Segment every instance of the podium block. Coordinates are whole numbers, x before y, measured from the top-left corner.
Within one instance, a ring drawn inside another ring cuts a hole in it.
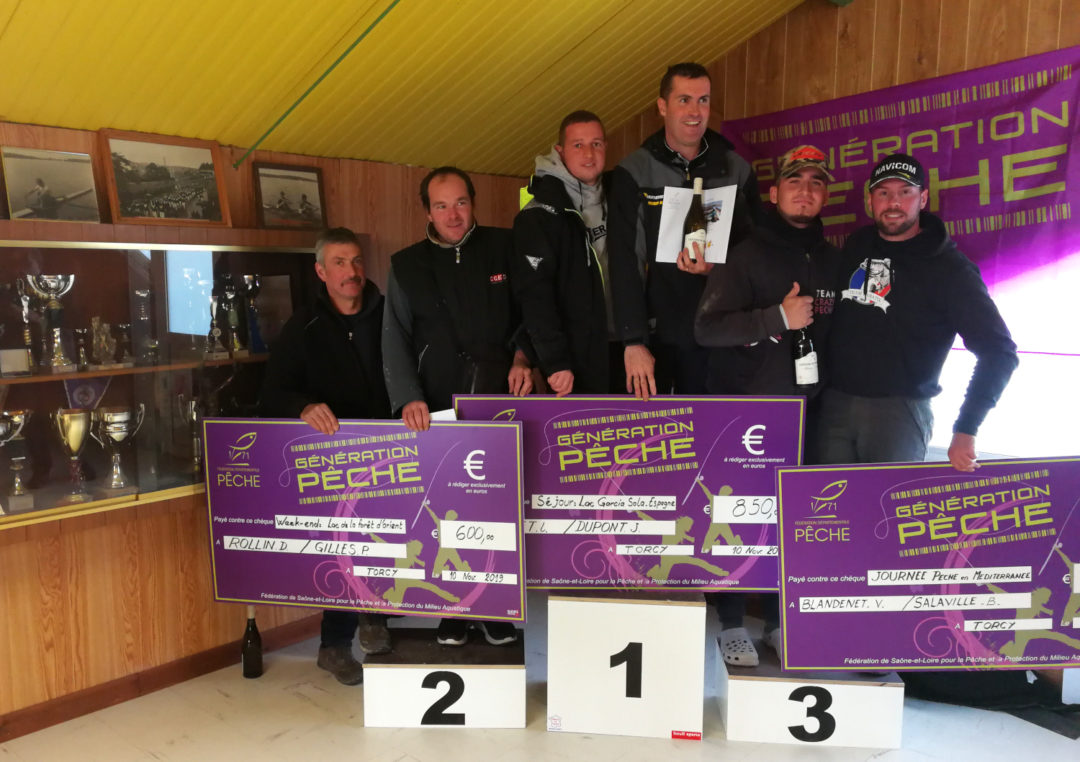
[[[761,661],[756,668],[728,667],[723,660],[717,640],[718,700],[728,740],[786,744],[875,748],[900,748],[904,686],[895,672],[880,676],[854,673],[782,670],[774,652],[762,643],[756,644]]]
[[[704,661],[706,606],[700,593],[662,591],[640,592],[616,592],[590,591],[586,593],[550,595],[548,606],[548,730],[633,736],[701,739],[703,717]]]
[[[364,724],[369,727],[524,728],[526,724],[526,679],[523,638],[508,646],[493,646],[475,638],[463,647],[442,646],[435,642],[435,629],[393,629],[394,649],[391,653],[367,657],[364,662]]]

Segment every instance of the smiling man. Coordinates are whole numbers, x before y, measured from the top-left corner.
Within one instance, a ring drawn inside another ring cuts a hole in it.
[[[717,348],[712,359],[708,391],[715,394],[766,395],[806,394],[811,400],[806,417],[811,426],[816,415],[815,397],[819,387],[798,387],[794,365],[795,332],[806,328],[818,353],[825,345],[829,317],[833,309],[839,250],[825,240],[819,215],[827,197],[827,186],[831,179],[825,154],[815,146],[803,145],[791,149],[780,159],[776,181],[768,193],[774,206],[751,235],[729,251],[727,261],[711,269],[695,322],[695,336],[700,345]],[[758,653],[744,624],[745,594],[733,593],[714,598],[721,620],[721,652],[726,662],[740,667],[758,664]],[[763,640],[779,654],[782,645],[778,595],[763,593],[761,603],[764,619]]]
[[[956,422],[948,456],[954,468],[969,472],[978,467],[974,437],[987,412],[995,405],[1018,362],[1015,345],[975,265],[957,249],[940,218],[925,211],[929,196],[924,168],[912,156],[897,154],[884,157],[874,168],[868,186],[868,207],[875,224],[856,231],[845,243],[840,266],[841,292],[835,311],[826,357],[830,383],[822,397],[818,453],[823,463],[924,461],[933,426],[930,398],[940,393],[939,375],[957,334],[978,359]]]
[[[711,80],[707,70],[698,63],[683,63],[670,67],[661,82],[657,108],[665,124],[613,170],[609,207],[609,252],[616,333],[625,345],[626,390],[642,398],[658,393],[705,393],[709,350],[698,345],[693,338],[694,315],[711,265],[706,263],[702,252],[691,262],[689,251],[680,252],[677,263],[656,263],[656,253],[665,186],[692,188],[694,178],[702,177],[704,189],[733,185],[738,187],[730,240],[732,246],[748,234],[760,213],[761,201],[756,177],[748,163],[734,152],[732,144],[709,127]]]
[[[605,193],[602,181],[606,151],[604,127],[595,113],[577,110],[564,118],[560,126],[559,138],[549,154],[536,157],[535,170],[527,190],[531,198],[514,220],[514,286],[522,306],[523,320],[548,385],[559,397],[571,393],[609,393],[609,372],[621,378],[622,349],[620,343],[614,343],[618,365],[612,365],[609,338],[613,329],[605,286],[608,272]]]

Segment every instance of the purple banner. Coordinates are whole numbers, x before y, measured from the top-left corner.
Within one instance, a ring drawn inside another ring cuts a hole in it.
[[[1008,322],[1022,350],[1080,353],[1075,331],[1047,329],[1048,315],[1026,319],[1022,309],[1010,309],[1013,302],[1030,304],[1039,297],[1040,283],[1065,281],[1080,271],[1080,227],[1074,220],[1080,209],[1080,131],[1076,124],[1080,98],[1080,46],[1023,59],[760,116],[725,122],[724,132],[754,167],[764,192],[774,181],[778,157],[792,147],[809,142],[828,152],[834,178],[822,216],[826,235],[836,239],[871,221],[864,211],[864,191],[872,166],[884,155],[899,152],[912,154],[928,170],[930,211],[942,217],[961,250],[979,265]]]
[[[1080,458],[988,461],[976,473],[961,473],[942,463],[778,469],[784,658],[788,669],[893,670],[932,670],[986,668],[1055,668],[1080,665],[1080,582],[1077,577],[1080,548]]]
[[[416,434],[400,423],[344,421],[335,436],[324,436],[298,420],[206,419],[204,427],[215,597],[220,600],[490,620],[525,620],[521,526],[521,427],[514,423],[433,423],[429,431]]]
[[[780,397],[655,397],[647,403],[626,396],[556,397],[458,396],[454,400],[460,418],[472,420],[512,420],[524,423],[525,476],[525,529],[527,585],[536,588],[635,588],[729,590],[777,590],[774,466],[800,464],[804,399]]]

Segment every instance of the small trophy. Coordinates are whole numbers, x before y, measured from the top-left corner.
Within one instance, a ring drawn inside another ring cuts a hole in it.
[[[26,451],[26,442],[21,433],[33,411],[26,410],[6,410],[0,413],[0,447],[7,447],[9,452],[10,468],[12,475],[12,484],[7,496],[5,496],[0,513],[27,510],[34,508],[34,498],[25,485],[22,475],[27,458]]]
[[[23,324],[23,339],[26,357],[27,374],[31,373],[34,366],[34,361],[32,349],[33,345],[29,318],[31,297],[27,290],[27,283],[22,279],[16,280],[16,287],[21,307],[21,313]]]
[[[43,319],[41,364],[49,366],[55,370],[57,366],[53,364],[47,345],[50,337],[55,337],[54,329],[62,327],[63,308],[59,298],[70,291],[74,284],[75,276],[71,274],[63,275],[43,275],[27,274],[25,278],[29,287],[44,303],[42,310]],[[54,351],[57,345],[54,339],[53,346]],[[68,361],[62,365],[71,365]]]
[[[91,411],[86,409],[65,409],[61,408],[51,414],[62,448],[69,458],[69,468],[72,487],[71,491],[63,501],[70,503],[84,502],[92,498],[85,488],[80,457],[87,440],[91,425]]]
[[[90,361],[87,348],[87,338],[91,330],[84,328],[74,329],[73,332],[76,338],[76,352],[77,366],[79,371],[87,371],[90,365]]]
[[[52,334],[50,364],[50,368],[53,373],[68,373],[78,370],[77,365],[70,360],[66,355],[63,344],[62,328],[58,326],[52,328]]]
[[[94,370],[109,369],[119,367],[115,364],[116,340],[112,335],[110,324],[102,322],[100,316],[92,316],[91,321],[91,356],[93,363],[90,369]]]
[[[121,468],[121,451],[124,446],[130,443],[141,427],[145,413],[145,404],[139,403],[137,410],[126,406],[100,407],[93,411],[93,426],[90,434],[111,457],[111,470],[106,487],[112,492],[123,490],[134,490],[125,477]]]
[[[151,289],[136,289],[134,293],[136,304],[135,311],[136,319],[135,323],[138,349],[136,353],[136,362],[141,365],[153,365],[157,363],[159,343],[153,335],[151,307]]]
[[[259,353],[267,353],[267,347],[261,335],[260,316],[256,302],[261,286],[258,274],[242,274],[243,294],[247,302],[247,318],[249,345],[252,352]]]
[[[202,444],[199,426],[200,412],[198,398],[187,399],[184,394],[179,394],[178,399],[178,406],[181,417],[188,423],[192,438],[192,470],[197,473],[201,470],[202,462]]]
[[[127,323],[121,323],[116,326],[119,336],[117,344],[120,352],[120,356],[117,360],[119,367],[129,368],[135,366],[135,358],[132,353],[131,328],[131,324]]]
[[[207,360],[213,360],[228,359],[229,355],[228,351],[221,341],[222,331],[218,324],[218,310],[219,296],[212,293],[210,297],[211,313],[211,324],[209,333],[207,339],[207,348],[204,358]]]
[[[225,307],[229,332],[229,348],[234,358],[245,357],[249,355],[249,351],[243,344],[240,334],[240,321],[238,303],[239,294],[231,276],[226,274],[222,289],[225,302]]]

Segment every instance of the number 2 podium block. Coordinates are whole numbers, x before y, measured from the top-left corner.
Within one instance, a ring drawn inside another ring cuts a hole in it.
[[[701,739],[706,607],[701,593],[669,592],[614,592],[590,591],[577,594],[550,595],[548,607],[548,730],[619,735]]]
[[[875,748],[900,748],[903,709],[904,685],[895,672],[884,675],[871,675],[860,673],[782,670],[774,651],[761,643],[756,644],[761,663],[755,668],[728,668],[721,655],[717,641],[718,700],[728,740],[786,744]]]
[[[526,680],[523,638],[508,646],[493,646],[486,643],[481,635],[473,631],[469,643],[462,647],[446,647],[435,642],[435,629],[404,629],[391,629],[394,646],[392,653],[366,657],[364,664],[364,725],[370,727],[525,728]]]

